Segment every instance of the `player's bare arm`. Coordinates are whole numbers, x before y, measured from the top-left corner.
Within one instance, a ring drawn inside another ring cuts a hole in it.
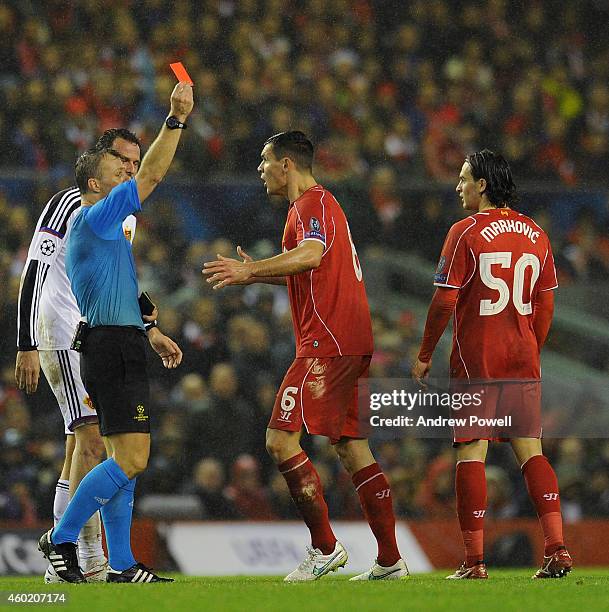
[[[294,249],[273,257],[257,261],[242,261],[218,256],[219,260],[204,263],[203,274],[208,275],[207,282],[213,285],[213,289],[219,289],[229,285],[244,284],[254,278],[284,277],[315,269],[320,265],[324,248],[323,244],[315,240],[305,240]]]
[[[173,159],[183,130],[179,129],[169,129],[165,123],[144,158],[136,178],[139,199],[142,203],[152,192],[164,177]],[[175,116],[180,123],[184,123],[192,110],[194,103],[192,86],[184,82],[180,82],[175,87],[171,95],[171,100],[170,116]]]
[[[162,333],[157,326],[149,330],[147,335],[151,346],[161,359],[165,368],[170,369],[176,368],[181,364],[183,355],[181,350],[177,344],[170,338]]]
[[[29,394],[36,392],[39,380],[40,372],[40,364],[38,351],[37,349],[26,351],[18,351],[16,359],[15,378],[18,388],[25,391]]]
[[[438,287],[432,299],[428,312],[425,327],[424,335],[418,357],[412,367],[411,372],[412,377],[420,384],[424,386],[424,380],[428,375],[431,368],[432,358],[433,353],[438,342],[444,332],[452,314],[458,293],[458,289],[452,288]]]
[[[257,283],[277,285],[286,286],[286,279],[284,276],[272,277],[262,277],[256,276],[241,284],[247,285]],[[241,246],[237,246],[237,252],[240,257],[242,257],[244,262],[250,262],[254,261],[253,258],[244,251]]]

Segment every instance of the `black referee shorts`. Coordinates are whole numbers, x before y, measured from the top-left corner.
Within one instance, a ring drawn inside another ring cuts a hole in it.
[[[91,328],[86,339],[80,362],[82,380],[96,410],[98,415],[100,431],[102,436],[129,432],[150,433],[150,417],[149,384],[146,365],[146,355],[145,348],[147,340],[144,331],[134,327],[116,326],[101,326]]]

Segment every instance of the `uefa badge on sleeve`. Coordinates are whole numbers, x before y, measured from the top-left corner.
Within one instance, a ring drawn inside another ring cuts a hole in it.
[[[41,243],[40,248],[41,253],[45,256],[50,256],[55,252],[56,248],[55,244],[52,240],[48,239],[46,239]]]

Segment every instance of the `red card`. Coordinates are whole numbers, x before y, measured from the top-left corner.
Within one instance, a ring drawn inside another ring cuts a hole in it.
[[[170,67],[174,73],[178,81],[188,83],[189,85],[193,85],[193,82],[185,68],[181,62],[177,62],[175,63],[171,63]]]

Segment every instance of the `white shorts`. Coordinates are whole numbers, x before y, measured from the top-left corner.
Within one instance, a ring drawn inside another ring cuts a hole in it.
[[[65,425],[65,433],[70,434],[81,425],[98,422],[97,414],[81,380],[80,369],[80,354],[72,350],[39,350],[41,368],[56,398],[62,413]]]

